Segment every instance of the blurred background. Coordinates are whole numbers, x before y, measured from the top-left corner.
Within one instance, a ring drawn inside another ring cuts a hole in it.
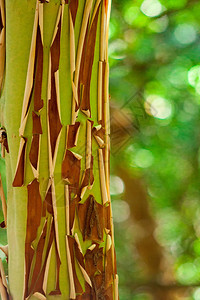
[[[119,280],[119,294],[121,300],[200,300],[200,133],[200,2],[196,0],[113,0],[110,28],[110,42],[109,46],[110,64],[111,139],[111,190],[115,228],[115,238],[118,266]],[[3,181],[5,185],[5,171],[4,160],[0,157],[0,167]],[[6,235],[5,230],[0,228],[1,245],[6,245]],[[5,268],[7,268],[4,256],[0,250],[0,255],[3,259]],[[0,222],[4,219],[0,210]]]
[[[118,265],[120,296],[120,300],[173,300],[177,299],[190,300],[200,300],[200,134],[200,2],[196,0],[113,0],[110,27],[110,42],[109,46],[110,62],[111,131],[111,142],[112,146],[111,155],[111,189],[115,228],[115,236]]]

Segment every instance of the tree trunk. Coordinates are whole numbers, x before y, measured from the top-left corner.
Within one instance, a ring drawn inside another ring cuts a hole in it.
[[[7,188],[7,218],[9,287],[8,288],[9,297],[15,300],[30,299],[110,299],[118,299],[118,277],[116,273],[116,264],[113,235],[113,228],[109,189],[109,138],[108,51],[108,29],[111,0],[7,0],[6,5],[6,71],[1,83],[2,89],[1,105],[4,110],[4,125],[6,129],[7,139],[4,132],[2,147],[6,148]],[[1,10],[0,31],[5,31],[3,0],[0,0]],[[0,66],[3,66],[4,58],[0,47]],[[2,275],[0,286],[6,287]]]

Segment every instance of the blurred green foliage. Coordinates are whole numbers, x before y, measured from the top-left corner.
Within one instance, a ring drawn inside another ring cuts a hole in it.
[[[112,155],[112,167],[116,167],[120,160],[136,176],[142,177],[147,187],[150,207],[157,226],[155,234],[156,239],[163,248],[163,253],[172,261],[174,279],[176,284],[200,286],[200,176],[199,172],[200,164],[200,46],[199,34],[200,30],[200,20],[199,16],[200,6],[200,1],[175,0],[113,0],[112,12],[110,26],[110,92],[112,101],[118,104],[120,110],[125,109],[127,114],[132,118],[133,130],[131,138],[124,147]],[[148,296],[133,291],[134,283],[142,281],[141,263],[137,253],[134,253],[134,232],[138,230],[133,224],[129,229],[131,215],[124,222],[115,222],[115,229],[121,300],[152,299]],[[185,299],[200,299],[200,289],[194,288]],[[123,198],[120,194],[113,196],[119,200]],[[114,218],[117,214],[113,205]]]

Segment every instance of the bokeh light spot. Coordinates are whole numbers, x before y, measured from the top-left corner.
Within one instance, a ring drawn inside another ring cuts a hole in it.
[[[120,39],[117,39],[110,43],[109,48],[109,54],[111,58],[117,59],[121,59],[125,58],[126,54],[127,44],[126,42]]]
[[[188,81],[191,86],[194,87],[200,82],[200,65],[197,65],[193,67],[188,71]]]
[[[195,300],[200,300],[200,288],[197,288],[194,293],[193,296]]]
[[[149,17],[155,17],[159,15],[160,15],[163,10],[163,6],[161,4],[158,0],[144,0],[140,8],[143,14],[144,14]]]
[[[116,200],[112,201],[112,209],[114,218],[114,222],[120,223],[125,221],[129,218],[130,214],[130,208],[127,202],[120,200]]]
[[[145,104],[145,109],[147,113],[159,119],[167,119],[171,116],[172,112],[172,106],[170,102],[166,99],[156,95],[151,95],[147,97]]]
[[[196,40],[197,36],[196,30],[192,25],[188,24],[181,24],[177,26],[174,32],[175,37],[178,42],[184,45],[190,44],[192,43]]]
[[[110,179],[110,191],[111,195],[113,195],[122,194],[124,191],[124,183],[120,177],[116,176],[114,176],[112,175]]]
[[[154,158],[151,152],[151,151],[145,149],[141,149],[139,150],[138,150],[135,156],[135,164],[139,167],[143,168],[147,168],[151,166],[153,164]]]
[[[178,281],[182,284],[192,284],[198,281],[199,277],[198,275],[198,271],[195,265],[196,264],[190,263],[192,262],[189,262],[182,264],[178,267],[177,272],[177,277]]]
[[[139,15],[139,11],[140,12],[138,7],[136,6],[127,6],[127,8],[124,13],[124,18],[126,22],[130,25],[132,25],[134,21],[137,17]]]
[[[167,29],[169,22],[168,17],[166,16],[164,16],[162,17],[152,21],[149,25],[149,28],[153,31],[159,33],[163,32]]]

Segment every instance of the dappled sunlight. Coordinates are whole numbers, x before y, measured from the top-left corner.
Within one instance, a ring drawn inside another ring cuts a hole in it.
[[[145,149],[141,149],[137,151],[135,155],[135,163],[138,167],[143,168],[147,168],[151,166],[153,164],[154,158],[151,152],[151,151]]]
[[[160,2],[157,0],[144,0],[142,3],[140,8],[141,10],[146,16],[151,17],[155,17],[161,14],[164,10],[164,6],[162,6]]]
[[[193,43],[196,40],[197,36],[197,32],[194,26],[184,23],[186,24],[181,24],[176,27],[174,33],[176,39],[180,44],[185,45]]]
[[[156,95],[151,95],[146,98],[145,107],[146,112],[156,118],[161,119],[168,119],[172,114],[172,106],[170,102],[166,99]]]
[[[159,33],[163,32],[167,29],[169,22],[169,20],[167,16],[162,16],[162,17],[157,19],[153,21],[149,24],[149,28],[153,31]]]
[[[124,191],[124,183],[120,177],[112,175],[110,179],[110,191],[111,195],[115,195],[122,194]]]
[[[188,81],[191,86],[194,87],[197,93],[200,94],[200,65],[195,65],[197,66],[193,66],[188,72]]]
[[[130,209],[128,203],[124,201],[120,200],[114,200],[112,203],[112,208],[114,220],[115,222],[120,223],[125,222],[130,216]]]

